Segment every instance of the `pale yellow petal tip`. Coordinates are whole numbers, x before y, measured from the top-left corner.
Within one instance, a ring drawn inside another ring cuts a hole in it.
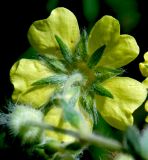
[[[127,129],[128,127],[133,125],[133,116],[131,115],[128,116],[130,117],[126,117],[122,115],[121,114],[121,118],[120,115],[119,114],[117,118],[115,117],[107,116],[109,117],[104,117],[104,118],[111,126],[115,128],[123,131]],[[118,118],[119,116],[120,118]]]
[[[148,115],[145,119],[145,123],[146,121],[148,124]]]
[[[141,72],[141,73],[144,77],[148,77],[148,62],[147,64],[143,63],[139,63],[139,68]]]
[[[148,113],[148,99],[145,104],[145,109]]]
[[[144,59],[147,63],[148,61],[148,53],[147,51],[144,55]]]
[[[148,89],[148,76],[142,83],[145,87],[146,88]]]
[[[139,68],[141,72],[141,73],[144,77],[148,77],[148,53],[147,51],[144,55],[144,60],[146,61],[139,63]]]
[[[57,54],[60,52],[59,47],[55,39],[55,35],[58,35],[67,45],[73,52],[74,50],[76,45],[80,38],[80,33],[78,23],[76,18],[74,14],[69,10],[63,7],[60,7],[53,10],[48,18],[43,20],[35,21],[30,27],[28,33],[28,38],[30,43],[39,53],[50,54]]]
[[[98,22],[101,21],[103,21],[107,23],[114,23],[120,25],[118,20],[112,16],[108,15],[104,15],[100,20],[98,20]],[[97,23],[97,22],[96,21],[96,23]]]

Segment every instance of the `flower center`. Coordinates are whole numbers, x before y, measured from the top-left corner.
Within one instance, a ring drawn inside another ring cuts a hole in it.
[[[77,64],[77,68],[82,75],[84,79],[85,83],[84,85],[88,87],[89,86],[95,81],[96,77],[93,71],[93,70],[90,69],[86,63],[81,61],[82,62],[78,62]]]

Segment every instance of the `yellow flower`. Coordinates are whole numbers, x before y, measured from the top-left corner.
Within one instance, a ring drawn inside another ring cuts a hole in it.
[[[76,85],[80,86],[81,90],[80,95],[77,102],[76,109],[82,116],[85,120],[88,127],[88,131],[92,131],[92,126],[91,119],[86,112],[81,108],[90,107],[91,110],[97,103],[97,109],[105,120],[113,127],[123,130],[133,124],[133,112],[142,104],[146,97],[146,90],[142,83],[127,77],[116,77],[119,68],[129,63],[137,57],[139,53],[139,48],[134,38],[128,35],[120,35],[120,29],[119,22],[114,18],[110,16],[104,16],[94,25],[87,39],[84,33],[81,37],[76,18],[72,12],[65,8],[56,8],[47,19],[37,21],[32,24],[28,32],[28,38],[30,43],[43,59],[47,59],[50,64],[50,67],[46,65],[42,60],[22,59],[15,63],[11,69],[10,73],[11,81],[14,86],[14,91],[12,96],[13,100],[21,103],[30,104],[35,107],[38,108],[48,103],[53,95],[60,87],[63,91],[69,82],[71,87]],[[59,126],[62,109],[54,105],[49,110],[45,117],[45,121],[54,125]],[[35,86],[31,84],[36,84],[41,82],[41,80],[46,81],[48,77],[56,77],[56,75],[60,75],[59,70],[68,78],[62,82],[58,79],[61,83]],[[67,141],[70,140],[52,133],[48,133],[50,136],[63,141]],[[67,122],[64,121],[60,127],[69,128],[73,127]],[[83,78],[77,79],[78,78],[71,79],[76,73],[78,73]],[[56,71],[56,66],[53,64],[53,60],[62,66],[62,67],[58,67],[58,71]],[[69,97],[76,97],[73,94]],[[82,98],[84,103],[80,103]],[[63,65],[65,70],[62,70]],[[91,103],[90,99],[94,101]]]
[[[33,83],[42,78],[54,75],[55,73],[44,65],[40,61],[31,59],[21,59],[15,63],[11,69],[10,74],[11,80],[15,88],[13,94],[12,93],[12,98],[15,102],[28,105],[32,105],[35,108],[40,108],[46,104],[50,100],[50,96],[52,96],[54,92],[57,88],[57,86],[53,85],[48,85],[36,87],[32,86]],[[44,118],[44,121],[52,125],[63,128],[68,129],[75,130],[75,127],[74,127],[69,123],[62,120],[63,112],[61,107],[56,106],[52,106],[47,113]],[[89,133],[92,129],[92,121],[89,117],[88,113],[81,109],[79,104],[77,104],[75,108],[77,110],[84,120],[84,121],[83,125],[81,129]],[[75,139],[73,137],[62,134],[58,134],[52,131],[47,131],[46,135],[51,137],[62,142],[71,142]],[[67,99],[70,99],[73,95],[74,90],[68,92]]]
[[[139,63],[139,67],[141,72],[144,77],[148,77],[148,53],[147,51],[144,55],[144,62]]]
[[[148,52],[147,51],[144,55],[144,62],[139,63],[139,67],[141,72],[144,77],[147,77],[143,82],[142,82],[147,89],[148,89]],[[146,101],[145,105],[145,109],[148,113],[148,101]],[[145,120],[148,124],[148,115]]]

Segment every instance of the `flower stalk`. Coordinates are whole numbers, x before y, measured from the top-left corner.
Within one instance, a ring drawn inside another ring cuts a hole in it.
[[[50,130],[56,132],[58,132],[62,134],[66,134],[75,138],[82,142],[90,145],[94,145],[98,147],[100,147],[114,151],[122,151],[123,149],[123,148],[122,144],[117,141],[110,138],[104,137],[97,134],[97,135],[93,133],[91,134],[85,134],[83,133],[70,130],[56,127],[57,126],[50,125],[45,123],[41,123],[35,122],[31,121],[33,122],[28,122],[28,126],[29,125],[41,128],[43,130]]]

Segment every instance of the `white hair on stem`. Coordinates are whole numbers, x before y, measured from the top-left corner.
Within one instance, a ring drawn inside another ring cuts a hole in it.
[[[43,113],[39,110],[35,109],[30,106],[26,105],[14,105],[14,104],[10,102],[8,105],[8,109],[7,107],[9,113],[8,114],[1,112],[0,115],[0,125],[5,125],[9,128],[10,134],[11,135],[14,137],[18,136],[19,137],[21,138],[22,142],[22,144],[27,143],[33,143],[37,141],[41,138],[42,132],[40,128],[38,127],[28,125],[30,124],[28,123],[34,121],[32,122],[42,123],[43,117]]]

